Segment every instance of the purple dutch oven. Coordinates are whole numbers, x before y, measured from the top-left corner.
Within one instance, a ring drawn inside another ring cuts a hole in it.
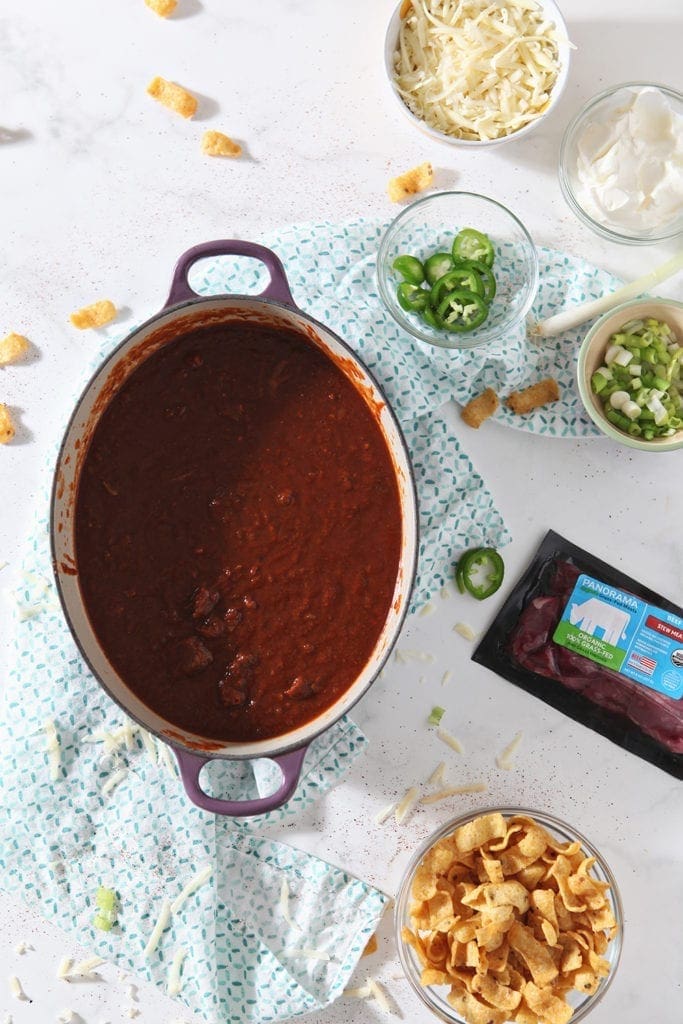
[[[133,720],[172,746],[186,791],[193,802],[207,811],[238,817],[262,814],[281,806],[295,793],[308,744],[342,717],[371,686],[391,652],[406,614],[416,569],[418,533],[417,506],[411,463],[398,423],[376,380],[345,342],[323,325],[296,308],[281,261],[270,249],[241,240],[206,242],[187,251],[176,264],[168,300],[160,312],[130,334],[103,362],[84,390],[71,417],[58,456],[51,501],[51,548],[56,582],[66,619],[83,657],[103,689]],[[90,437],[109,401],[134,369],[155,351],[177,337],[197,328],[238,321],[297,330],[330,356],[376,411],[377,419],[393,459],[401,502],[403,533],[399,568],[391,608],[371,657],[356,680],[332,706],[308,723],[276,738],[251,742],[221,742],[191,733],[164,719],[130,690],[107,659],[90,624],[80,590],[74,536],[74,508],[80,470]],[[242,801],[213,798],[202,789],[199,776],[203,767],[214,758],[241,760],[269,758],[278,765],[283,778],[277,792],[259,799]],[[220,255],[244,256],[262,261],[270,273],[269,284],[260,295],[198,296],[189,285],[188,274],[195,261]]]

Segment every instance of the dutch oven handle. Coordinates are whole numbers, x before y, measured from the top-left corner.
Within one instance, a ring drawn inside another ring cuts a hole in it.
[[[199,297],[189,284],[188,275],[193,264],[201,259],[224,255],[249,257],[261,261],[269,271],[270,281],[264,291],[250,297],[270,299],[296,309],[289,287],[283,264],[277,255],[267,247],[246,241],[236,240],[218,240],[199,244],[186,251],[179,259],[176,264],[169,294],[164,308]]]
[[[238,801],[225,800],[211,797],[199,785],[199,775],[201,770],[212,758],[191,753],[177,748],[173,748],[177,759],[183,784],[190,799],[197,806],[212,813],[234,817],[243,817],[261,815],[280,807],[288,801],[294,793],[298,784],[304,759],[308,748],[304,746],[293,751],[269,758],[278,765],[282,774],[282,784],[276,792],[269,796],[252,800]]]

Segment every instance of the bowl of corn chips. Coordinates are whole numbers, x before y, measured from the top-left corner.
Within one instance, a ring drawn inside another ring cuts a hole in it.
[[[455,1024],[578,1024],[604,996],[617,970],[623,939],[623,912],[617,885],[609,866],[594,846],[571,826],[551,815],[522,808],[510,807],[483,810],[449,821],[426,841],[411,860],[400,887],[395,910],[396,939],[403,970],[418,996],[442,1021]]]

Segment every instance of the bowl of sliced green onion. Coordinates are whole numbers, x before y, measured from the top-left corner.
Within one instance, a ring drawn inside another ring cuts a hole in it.
[[[523,320],[532,304],[538,284],[538,259],[534,245],[524,225],[504,206],[491,198],[473,193],[452,191],[432,194],[413,203],[402,211],[389,226],[380,244],[377,261],[378,290],[390,314],[409,335],[433,346],[450,349],[468,349],[506,337]]]
[[[683,303],[675,300],[647,298],[624,303],[601,317],[586,335],[579,352],[577,372],[579,391],[587,413],[604,434],[626,445],[640,450],[671,451],[683,448]]]

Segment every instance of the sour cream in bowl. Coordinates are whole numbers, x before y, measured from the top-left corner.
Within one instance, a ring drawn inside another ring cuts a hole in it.
[[[580,219],[595,231],[610,240],[643,244],[663,240],[683,232],[683,94],[664,86],[635,82],[614,87],[595,97],[579,111],[565,132],[560,155],[560,183],[567,202]]]

